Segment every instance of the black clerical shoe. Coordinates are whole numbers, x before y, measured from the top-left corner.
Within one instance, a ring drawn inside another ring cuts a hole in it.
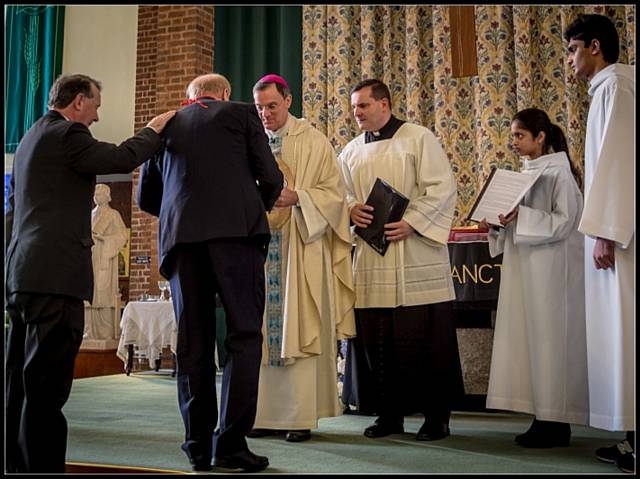
[[[209,462],[196,462],[192,463],[192,470],[195,472],[200,472],[211,471],[212,469],[211,461],[207,461]]]
[[[214,457],[213,466],[217,468],[239,470],[249,472],[256,472],[265,469],[270,465],[267,457],[255,455],[250,450],[246,449],[234,454]]]
[[[531,448],[541,448],[564,447],[569,446],[571,434],[571,429],[569,424],[565,423],[550,421],[540,421],[535,418],[532,424],[528,431],[515,437],[515,442],[522,447]]]
[[[271,436],[281,435],[285,433],[286,431],[275,429],[254,428],[249,431],[246,435],[246,437],[253,438],[259,438]]]
[[[192,470],[195,472],[209,471],[212,469],[211,460],[210,458],[207,459],[202,456],[198,456],[190,460],[192,466]]]
[[[393,434],[404,433],[403,421],[391,420],[387,420],[379,417],[372,425],[366,428],[364,432],[364,436],[371,438],[375,438],[384,437]]]
[[[289,442],[301,442],[306,441],[311,439],[311,434],[310,430],[291,430],[286,433],[285,440]]]
[[[450,430],[448,424],[444,423],[429,423],[425,421],[419,430],[416,436],[416,441],[430,441],[439,440],[444,438],[450,435]]]

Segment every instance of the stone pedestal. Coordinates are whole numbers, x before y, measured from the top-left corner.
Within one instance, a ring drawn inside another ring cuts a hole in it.
[[[490,328],[457,328],[457,333],[459,352],[464,382],[465,394],[470,395],[487,395],[494,330]]]

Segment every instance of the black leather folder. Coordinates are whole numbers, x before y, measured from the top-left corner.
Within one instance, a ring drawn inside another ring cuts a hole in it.
[[[409,199],[399,192],[386,182],[377,178],[365,203],[374,207],[372,223],[365,228],[355,227],[355,232],[380,255],[384,256],[389,245],[385,235],[384,225],[388,223],[396,222],[402,219],[404,213],[409,203]]]

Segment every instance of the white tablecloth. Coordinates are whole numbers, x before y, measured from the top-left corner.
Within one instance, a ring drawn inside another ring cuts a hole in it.
[[[132,344],[136,345],[139,351],[145,354],[151,367],[155,367],[155,361],[159,359],[162,350],[165,346],[169,346],[175,355],[177,340],[177,328],[172,301],[143,302],[131,301],[126,306],[121,317],[121,335],[116,355],[127,364],[128,345]]]

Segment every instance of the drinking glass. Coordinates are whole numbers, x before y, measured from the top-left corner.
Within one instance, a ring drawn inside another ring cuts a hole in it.
[[[161,291],[160,296],[160,300],[163,301],[168,301],[168,298],[165,299],[164,291],[169,289],[169,282],[165,280],[160,280],[162,281],[158,281],[158,286]]]

